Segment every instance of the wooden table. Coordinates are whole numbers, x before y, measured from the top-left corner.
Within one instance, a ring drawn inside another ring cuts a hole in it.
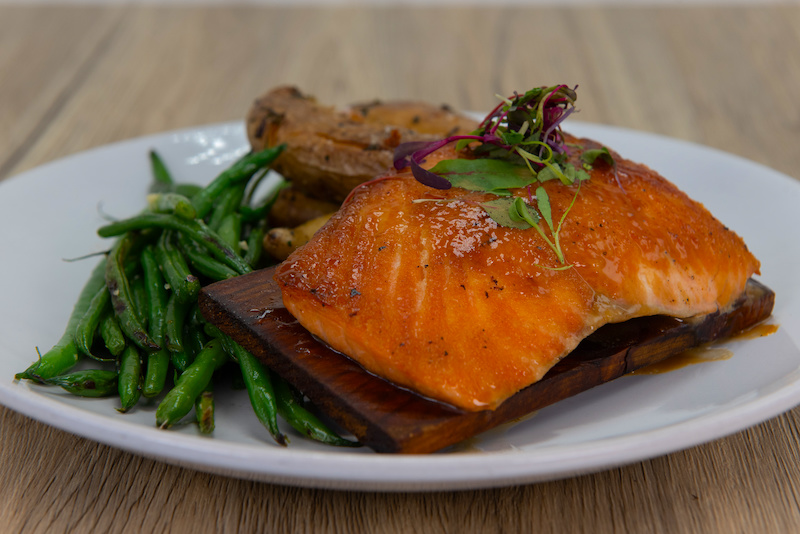
[[[379,98],[409,98],[448,103],[460,109],[488,109],[495,95],[546,83],[580,84],[580,119],[670,135],[733,152],[797,177],[800,159],[800,5],[760,7],[658,8],[335,9],[231,7],[0,7],[0,179],[66,155],[114,141],[162,131],[242,118],[254,97],[277,84],[293,83],[333,105]],[[799,410],[794,410],[744,432],[685,451],[601,473],[547,483],[490,490],[419,494],[330,491],[277,486],[210,475],[149,460],[59,431],[0,408],[0,530],[34,532],[137,531],[236,532],[517,532],[787,532],[800,528]]]

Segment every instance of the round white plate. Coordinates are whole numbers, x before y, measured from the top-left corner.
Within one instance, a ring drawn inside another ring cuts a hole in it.
[[[742,235],[762,264],[762,281],[778,293],[772,321],[781,327],[769,337],[728,343],[733,358],[685,367],[667,374],[628,376],[551,406],[514,425],[497,429],[444,452],[421,456],[378,455],[364,448],[352,450],[326,447],[295,436],[288,448],[276,446],[252,414],[245,391],[224,390],[217,393],[217,428],[213,437],[201,437],[192,423],[165,432],[154,427],[154,405],[145,405],[128,414],[117,413],[114,399],[90,400],[12,379],[36,358],[35,346],[47,350],[60,336],[75,300],[95,261],[63,262],[109,246],[94,233],[106,216],[125,217],[142,209],[150,179],[147,150],[157,148],[179,181],[205,183],[249,148],[242,124],[237,122],[157,135],[102,147],[49,164],[0,182],[0,402],[14,410],[66,431],[141,455],[205,471],[276,483],[328,488],[405,491],[478,488],[528,483],[602,470],[679,450],[739,431],[800,404],[800,351],[796,348],[800,327],[800,286],[795,279],[800,268],[800,248],[792,235],[800,225],[800,182],[746,160],[708,148],[648,134],[583,123],[569,123],[568,131],[601,141],[631,159],[647,163],[703,203],[726,224]]]

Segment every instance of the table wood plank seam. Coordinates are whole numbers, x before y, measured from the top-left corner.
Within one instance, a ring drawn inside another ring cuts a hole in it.
[[[580,83],[578,120],[656,133],[727,150],[799,179],[800,53],[800,5],[785,5],[621,8],[592,7],[412,9],[160,6],[130,3],[113,6],[0,6],[0,147],[0,179],[94,147],[146,135],[241,118],[255,97],[276,85],[290,83],[328,103],[340,105],[377,98],[415,98],[480,111],[496,104],[495,94],[547,82]],[[558,532],[562,534],[800,532],[800,407],[734,435],[670,454],[595,473],[546,482],[490,489],[423,493],[338,491],[245,480],[194,470],[89,440],[0,406],[0,532],[50,533],[69,532],[246,532],[327,533]],[[785,227],[768,206],[755,206],[744,218],[775,217],[776,229]],[[31,203],[29,217],[47,217],[54,234],[61,223]],[[764,280],[792,270],[768,261]],[[10,231],[32,241],[40,239],[21,223]],[[3,342],[2,357],[15,358]],[[18,319],[10,314],[2,319],[11,325]],[[797,245],[788,231],[786,246]]]
[[[91,74],[101,63],[102,57],[110,50],[110,46],[124,17],[124,11],[120,9],[114,21],[109,26],[90,54],[88,54],[77,68],[74,74],[29,133],[24,141],[14,149],[0,165],[0,181],[13,175],[14,170],[41,138],[74,96],[78,94],[85,81],[89,78]]]

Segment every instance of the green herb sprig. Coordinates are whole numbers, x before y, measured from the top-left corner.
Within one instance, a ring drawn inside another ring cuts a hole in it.
[[[432,142],[417,142],[401,144],[395,151],[394,167],[399,170],[408,166],[418,181],[433,188],[448,189],[454,186],[469,190],[494,194],[501,198],[479,204],[498,225],[521,229],[534,228],[549,245],[563,266],[567,263],[560,245],[560,231],[564,220],[577,199],[580,187],[576,191],[571,203],[556,226],[552,218],[549,195],[541,184],[532,192],[531,186],[558,179],[566,187],[587,180],[593,164],[598,158],[613,164],[613,158],[606,148],[586,150],[582,155],[583,164],[578,168],[569,161],[569,155],[561,129],[562,122],[575,111],[576,89],[561,85],[533,88],[522,95],[516,93],[510,98],[501,98],[500,104],[485,117],[476,130],[467,135],[459,135]],[[474,158],[442,160],[429,170],[422,168],[421,164],[427,156],[455,140],[457,150],[468,149]],[[522,197],[512,198],[511,189],[528,188],[528,202]],[[544,219],[549,236],[540,223]],[[534,199],[538,210],[532,206]]]

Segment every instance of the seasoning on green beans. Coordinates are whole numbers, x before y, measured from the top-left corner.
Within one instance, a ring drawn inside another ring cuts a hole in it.
[[[142,387],[142,365],[140,353],[135,345],[129,345],[123,352],[119,361],[118,390],[121,407],[118,411],[126,412],[135,406],[138,402],[141,395]]]
[[[226,265],[209,256],[204,253],[199,244],[187,236],[181,235],[179,238],[179,245],[181,250],[192,266],[198,272],[212,280],[217,281],[228,279],[238,276],[237,272]]]
[[[192,220],[196,218],[197,213],[189,198],[183,195],[172,192],[166,192],[162,193],[153,193],[147,196],[147,200],[148,206],[151,211],[158,213],[163,213],[174,214],[183,219]]]
[[[123,265],[127,254],[133,246],[136,238],[135,234],[127,233],[115,243],[110,252],[106,264],[105,277],[109,292],[111,296],[112,306],[120,322],[120,327],[128,338],[146,351],[154,351],[160,348],[159,344],[152,339],[139,319],[140,313],[136,308],[129,283]]]
[[[75,342],[77,347],[80,352],[88,356],[97,359],[101,359],[92,353],[92,345],[98,328],[102,318],[108,308],[110,308],[111,297],[107,288],[103,285],[92,298],[88,308],[79,321],[75,333]]]
[[[163,231],[155,246],[155,254],[165,279],[176,298],[185,303],[196,301],[200,288],[200,281],[190,270],[185,257],[176,243],[176,234],[172,231]]]
[[[65,390],[77,396],[90,397],[104,397],[113,395],[117,393],[118,375],[116,371],[97,369],[78,371],[42,380],[47,384],[60,386]]]
[[[185,319],[191,303],[180,301],[174,292],[169,295],[165,318],[165,340],[166,348],[172,352],[180,352],[184,350],[183,343],[183,335]]]
[[[111,311],[109,305],[108,312],[101,319],[98,330],[105,346],[113,356],[120,356],[127,345],[124,335],[119,325],[117,318]]]
[[[239,274],[244,274],[251,271],[249,265],[224,242],[218,235],[199,219],[192,221],[187,221],[173,215],[156,213],[142,213],[142,214],[126,219],[108,224],[98,229],[98,236],[103,237],[113,237],[137,230],[157,228],[174,230],[185,234],[202,245],[215,257],[233,269]]]
[[[158,344],[159,348],[148,353],[143,387],[142,392],[145,397],[151,398],[157,396],[163,389],[167,378],[169,362],[169,355],[164,343],[166,330],[166,311],[168,300],[167,292],[152,246],[144,248],[141,258],[145,287],[149,303],[149,333],[154,342]]]
[[[207,386],[211,380],[213,373],[227,361],[227,356],[218,340],[212,339],[203,348],[192,363],[179,377],[175,385],[164,397],[156,409],[156,425],[161,428],[167,428],[177,423],[191,411],[197,397]]]
[[[241,238],[242,222],[241,215],[237,213],[230,213],[222,219],[218,228],[217,232],[221,239],[238,255],[241,253]],[[248,260],[244,260],[247,265],[249,266]]]
[[[33,380],[45,385],[57,385],[76,395],[90,397],[119,396],[119,412],[129,412],[144,398],[159,398],[154,422],[164,429],[181,422],[193,410],[199,433],[210,434],[215,428],[214,377],[227,362],[236,361],[241,372],[235,374],[247,390],[253,410],[278,444],[286,445],[288,441],[277,425],[279,416],[304,436],[335,445],[357,445],[334,434],[295,397],[290,386],[270,373],[255,357],[202,318],[197,303],[201,284],[245,274],[258,266],[268,212],[285,182],[281,182],[259,205],[253,205],[253,197],[271,162],[281,153],[283,146],[246,155],[204,187],[176,183],[158,153],[150,151],[152,180],[147,201],[148,208],[135,216],[106,224],[97,231],[99,236],[117,238],[82,290],[60,342],[15,378]],[[84,361],[93,365],[88,358],[112,360],[115,366],[69,372],[83,355]]]

